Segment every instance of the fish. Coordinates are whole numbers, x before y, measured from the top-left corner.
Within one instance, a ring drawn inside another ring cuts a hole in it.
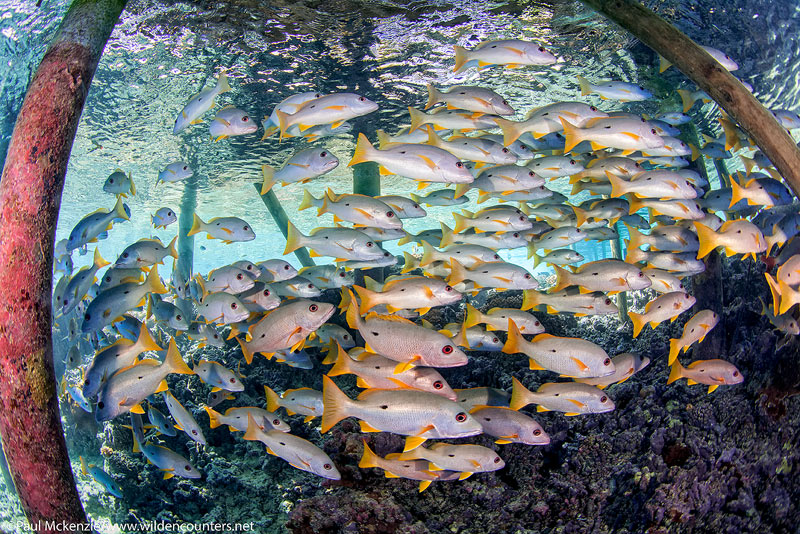
[[[664,141],[646,121],[623,118],[599,118],[588,122],[581,129],[562,118],[561,122],[564,130],[565,142],[564,153],[571,152],[581,141],[590,141],[593,150],[612,148],[623,150],[624,152],[640,150],[660,148],[664,146]]]
[[[212,325],[201,322],[192,322],[186,332],[188,338],[201,342],[197,346],[200,348],[207,345],[219,348],[225,348],[225,343],[216,330]]]
[[[611,358],[616,371],[613,374],[597,378],[575,378],[574,381],[590,385],[603,389],[613,384],[618,384],[625,381],[648,366],[651,360],[648,357],[633,353],[622,353]]]
[[[698,220],[706,216],[699,203],[691,199],[683,200],[669,200],[663,201],[651,199],[644,199],[630,198],[629,202],[630,208],[630,213],[634,213],[642,209],[647,209],[651,220],[657,215],[663,215],[677,219],[685,219]]]
[[[252,241],[256,237],[254,232],[247,222],[237,217],[219,217],[211,219],[206,223],[195,214],[193,214],[193,224],[187,235],[190,236],[206,231],[208,239],[216,238],[221,240],[225,243]]]
[[[776,119],[785,129],[790,130],[800,128],[800,115],[792,111],[784,109],[776,109],[770,111]]]
[[[379,354],[397,362],[395,373],[400,373],[414,365],[430,367],[453,367],[465,365],[468,357],[453,344],[450,338],[438,332],[419,326],[408,320],[395,315],[382,316],[372,312],[362,319],[358,311],[355,299],[350,295],[351,299],[346,314],[348,326],[359,331],[365,341],[365,349],[369,352]]]
[[[412,143],[421,142],[416,138],[411,137],[422,127],[429,123],[437,131],[457,131],[463,133],[476,130],[490,129],[496,126],[492,115],[484,115],[480,113],[451,109],[444,107],[435,108],[429,114],[409,106],[408,110],[411,123],[407,135],[402,138],[405,142]]]
[[[216,407],[223,402],[227,400],[232,400],[236,397],[229,392],[225,390],[220,390],[218,391],[211,391],[208,396],[207,403],[207,407],[212,408]]]
[[[238,297],[225,292],[218,292],[214,293],[209,293],[203,297],[198,307],[198,314],[204,318],[207,324],[212,323],[233,324],[244,320],[249,317],[250,311]]]
[[[595,107],[588,104],[577,102],[557,102],[531,110],[524,121],[516,122],[498,117],[493,118],[494,122],[502,131],[505,146],[509,146],[519,138],[527,142],[526,135],[531,135],[534,141],[542,138],[549,134],[556,134],[563,131],[564,127],[561,120],[568,120],[572,124],[581,128],[593,119],[608,117],[608,114],[599,110]]]
[[[304,422],[308,423],[315,418],[323,416],[323,396],[322,392],[306,387],[294,389],[288,389],[280,396],[266,385],[264,386],[267,402],[267,410],[270,412],[276,412],[278,408],[283,407],[289,416],[297,414],[306,416]]]
[[[299,275],[289,280],[278,282],[274,282],[269,285],[277,295],[282,297],[303,298],[313,298],[321,295],[322,291],[314,285],[311,281],[304,277]]]
[[[539,250],[543,250],[547,253],[554,250],[569,246],[585,239],[585,232],[578,228],[571,226],[564,226],[544,233],[538,238],[531,240],[528,250],[528,258],[532,257]]]
[[[303,470],[331,480],[340,480],[341,476],[331,458],[314,444],[309,441],[291,434],[273,430],[263,431],[257,424],[252,416],[248,414],[248,426],[244,436],[244,440],[259,441],[266,445],[268,453],[281,458],[297,469]]]
[[[418,144],[401,144],[393,145],[384,150],[375,149],[363,133],[360,132],[353,157],[349,163],[348,167],[371,160],[379,165],[379,174],[384,175],[397,174],[424,183],[470,183],[474,181],[474,177],[461,160],[446,150],[433,146]]]
[[[327,376],[339,376],[345,374],[355,374],[357,378],[357,386],[362,388],[393,389],[408,389],[424,391],[443,396],[451,400],[456,401],[456,394],[438,371],[429,367],[415,366],[400,373],[394,373],[397,362],[376,354],[365,352],[360,359],[354,359],[336,343],[331,349],[331,353],[336,355],[333,367],[328,371]]]
[[[471,410],[471,415],[482,424],[483,433],[497,438],[494,443],[500,444],[519,443],[529,445],[548,445],[551,441],[549,436],[537,421],[524,414],[506,407],[486,406],[477,406]]]
[[[678,291],[686,292],[686,289],[678,277],[666,271],[655,268],[645,268],[641,270],[651,282],[650,288],[658,293],[663,294]]]
[[[568,249],[556,249],[543,256],[536,255],[535,253],[532,255],[534,268],[543,263],[562,266],[583,262],[585,257],[576,251]]]
[[[412,193],[408,195],[416,202],[428,206],[451,206],[463,204],[469,202],[468,198],[464,196],[455,197],[455,191],[450,189],[434,190],[423,197]]]
[[[480,137],[452,136],[446,141],[439,137],[430,125],[428,125],[428,137],[426,144],[443,149],[460,159],[475,162],[477,168],[486,164],[499,165],[515,164],[518,158],[509,148],[490,140]]]
[[[648,268],[655,268],[668,271],[677,276],[682,276],[698,274],[705,271],[705,266],[703,262],[696,259],[696,253],[692,252],[682,253],[641,251],[640,249],[629,249],[629,253],[625,260],[634,264],[641,262],[645,262]]]
[[[202,474],[185,458],[179,454],[166,447],[151,444],[148,442],[140,443],[135,439],[134,452],[142,452],[148,462],[154,465],[165,474],[163,476],[164,481],[177,475],[184,478],[194,479],[201,478]]]
[[[477,472],[490,472],[505,468],[505,462],[494,450],[480,445],[468,444],[458,444],[436,443],[428,447],[417,447],[412,450],[403,452],[397,459],[404,460],[424,459],[430,462],[432,470],[444,470],[461,472],[460,480],[465,479]]]
[[[164,362],[160,364],[153,360],[143,360],[127,368],[118,371],[105,382],[98,393],[98,400],[95,413],[95,419],[99,422],[109,421],[120,415],[130,412],[139,413],[145,413],[139,404],[149,396],[168,389],[165,379],[169,374],[194,374],[192,370],[187,366],[178,350],[173,337],[170,341]]]
[[[638,248],[645,245],[649,246],[649,250],[654,251],[681,252],[694,252],[698,250],[699,246],[699,241],[696,233],[686,228],[678,226],[657,226],[650,231],[650,234],[645,234],[633,228],[628,229],[630,237],[628,241],[628,249]]]
[[[670,384],[682,378],[688,378],[687,385],[701,384],[708,385],[708,392],[709,394],[716,390],[720,385],[735,385],[743,382],[744,378],[740,371],[732,364],[724,360],[719,359],[703,360],[694,361],[685,368],[681,364],[677,358],[671,366],[670,374],[667,383]]]
[[[702,342],[707,334],[714,328],[719,321],[719,316],[716,312],[706,309],[698,312],[689,319],[684,326],[681,337],[677,339],[670,339],[669,343],[668,364],[670,367],[674,363],[680,353],[684,352],[692,345],[697,342]]]
[[[738,64],[723,52],[715,48],[708,46],[700,45],[700,47],[710,55],[724,68],[730,72],[738,70]],[[672,65],[668,60],[659,55],[660,65],[659,72],[663,73],[666,70]]]
[[[462,300],[463,296],[449,285],[442,281],[425,277],[408,277],[393,280],[386,282],[380,291],[373,291],[355,284],[353,288],[360,299],[359,312],[363,315],[376,306],[383,304],[387,306],[387,310],[392,313],[401,309],[415,309],[422,315],[428,312],[432,307],[445,306]]]
[[[171,208],[163,207],[157,210],[151,217],[151,223],[156,229],[160,228],[163,229],[177,221],[177,216]]]
[[[776,344],[776,348],[780,349],[783,344],[792,336],[800,335],[800,326],[791,313],[787,313],[780,315],[775,315],[773,307],[768,307],[760,298],[761,306],[761,314],[767,317],[767,318],[774,327],[785,334],[784,340],[779,340]]]
[[[481,433],[483,429],[478,422],[457,403],[437,394],[413,390],[393,390],[371,389],[364,390],[355,401],[343,393],[329,377],[323,375],[323,399],[324,411],[321,424],[321,432],[326,433],[338,422],[349,417],[359,418],[362,432],[389,432],[410,437],[406,441],[405,451],[416,448],[428,439],[469,437]]]
[[[214,106],[215,97],[220,94],[231,90],[228,80],[225,74],[220,74],[214,87],[207,88],[191,98],[176,118],[173,129],[173,135],[177,134],[186,128],[191,124],[196,124],[200,122],[200,117]]]
[[[780,199],[780,194],[772,193],[767,187],[767,181],[772,179],[766,178],[760,179],[756,177],[750,179],[745,182],[740,183],[731,176],[731,199],[729,209],[742,200],[746,200],[748,205],[753,206],[762,206],[767,208],[775,206]]]
[[[143,271],[138,268],[117,268],[113,266],[106,270],[101,279],[100,284],[100,292],[102,292],[123,283],[141,283],[143,280]]]
[[[535,154],[533,149],[528,145],[518,140],[507,147],[518,159],[518,161],[529,160],[533,158]],[[504,145],[504,140],[503,135],[484,133],[479,135],[480,138],[491,141],[502,146]]]
[[[171,256],[176,259],[178,258],[178,253],[175,247],[177,240],[176,235],[169,244],[165,247],[159,238],[151,239],[143,238],[125,248],[113,265],[116,268],[138,268],[149,267],[156,264],[163,264],[164,257]]]
[[[312,147],[295,153],[284,162],[280,169],[267,164],[262,165],[262,185],[260,194],[264,195],[279,183],[283,186],[298,182],[306,183],[335,169],[339,164],[339,159],[328,150],[317,147]]]
[[[83,410],[88,413],[92,413],[92,408],[89,402],[83,395],[81,391],[78,387],[74,386],[69,386],[66,391],[70,399],[78,406]]]
[[[248,417],[252,417],[258,426],[263,430],[276,430],[280,432],[287,433],[291,430],[290,426],[274,413],[259,407],[236,407],[230,408],[222,414],[212,409],[212,407],[206,406],[204,408],[209,417],[209,425],[211,429],[216,428],[222,425],[227,425],[231,432],[237,431],[246,432],[248,424]]]
[[[503,97],[492,90],[484,87],[470,86],[452,86],[447,92],[436,89],[431,83],[427,84],[428,98],[425,108],[426,110],[440,103],[446,104],[447,109],[457,109],[492,115],[512,115],[516,112]]]
[[[153,404],[148,403],[147,417],[149,421],[158,432],[164,435],[171,436],[176,436],[177,432],[176,427],[169,421],[168,417],[152,405]]]
[[[630,193],[639,198],[657,198],[661,200],[684,199],[693,199],[697,197],[697,192],[690,182],[673,171],[666,170],[644,171],[634,176],[630,181],[626,181],[607,171],[608,179],[612,187],[611,197],[620,197]]]
[[[498,290],[515,289],[537,289],[540,285],[527,270],[515,264],[504,262],[481,262],[474,264],[471,268],[467,268],[455,259],[451,259],[451,272],[447,280],[451,286],[467,281],[471,282],[476,289],[487,288],[493,288]]]
[[[401,229],[403,225],[401,220],[391,207],[379,200],[369,196],[357,194],[342,194],[338,195],[328,188],[318,207],[317,217],[327,213],[332,214],[335,223],[346,221],[353,223],[355,227],[375,227],[389,229]],[[299,212],[313,206],[315,198],[305,190],[303,200],[298,208]]]
[[[385,471],[386,478],[403,478],[420,481],[419,492],[426,490],[432,481],[440,480],[440,473],[447,473],[443,471],[438,471],[434,472],[429,470],[429,462],[422,460],[398,460],[399,454],[391,454],[383,458],[375,454],[368,446],[366,440],[362,440],[364,444],[364,451],[358,465],[361,469],[374,468],[379,468]]]
[[[350,333],[345,329],[337,324],[329,323],[325,323],[309,335],[309,339],[306,343],[305,347],[329,347],[332,342],[336,342],[345,350],[355,347],[355,341]]]
[[[454,248],[460,249],[465,246],[477,246],[485,249],[494,250],[519,248],[526,246],[528,239],[523,235],[523,231],[496,232],[478,233],[456,233],[441,222],[442,235],[439,245],[447,250]],[[453,245],[458,243],[458,248]]]
[[[608,81],[596,83],[592,83],[582,76],[577,76],[582,96],[593,94],[598,94],[603,100],[615,100],[621,102],[634,102],[647,100],[653,98],[653,93],[638,85],[626,82],[616,81]]]
[[[668,319],[672,322],[676,320],[678,316],[693,306],[696,301],[695,297],[683,291],[677,291],[666,293],[647,303],[644,313],[641,314],[630,311],[628,315],[633,324],[633,338],[638,336],[645,324],[649,324],[653,329],[662,322]]]
[[[162,396],[168,408],[171,415],[176,422],[175,428],[181,430],[194,441],[202,445],[206,445],[207,443],[202,430],[193,416],[168,390],[162,392]]]
[[[185,180],[193,176],[193,169],[186,163],[182,161],[177,161],[167,165],[164,169],[159,172],[155,185],[157,186],[160,182],[177,182]]]
[[[244,386],[235,372],[227,368],[218,362],[206,360],[200,360],[194,365],[193,370],[204,384],[211,385],[213,389],[224,390],[231,392],[239,392],[244,390]]]
[[[488,193],[508,193],[527,190],[542,186],[544,183],[544,178],[537,175],[534,171],[522,166],[516,165],[499,165],[484,169],[478,176],[472,184],[467,186]]]
[[[556,266],[554,268],[557,276],[555,285],[550,291],[555,292],[575,284],[587,292],[594,291],[601,291],[614,294],[622,291],[643,289],[650,287],[651,283],[638,266],[619,260],[607,259],[586,263],[577,268],[574,273]]]
[[[698,100],[707,103],[713,102],[711,98],[705,91],[700,90],[694,91],[690,91],[683,89],[678,89],[677,92],[680,96],[683,107],[683,113],[687,113],[694,105]]]
[[[276,308],[267,312],[257,323],[249,327],[244,341],[240,337],[236,337],[242,349],[246,362],[250,364],[255,353],[259,352],[265,355],[268,359],[278,350],[291,348],[293,351],[301,348],[309,334],[318,328],[330,318],[336,308],[333,304],[310,301],[303,298],[286,301]]]
[[[81,329],[82,333],[95,332],[114,322],[125,313],[134,308],[145,305],[145,298],[148,293],[163,294],[169,292],[161,281],[155,264],[142,284],[132,283],[124,283],[101,292],[88,306],[84,314]]]
[[[696,221],[694,225],[697,232],[699,243],[699,248],[697,252],[697,259],[699,260],[707,256],[710,252],[718,247],[723,246],[727,256],[738,254],[750,255],[755,259],[756,253],[766,252],[766,242],[762,232],[752,223],[744,219],[727,220],[717,232]]]
[[[95,248],[92,265],[81,268],[75,275],[70,278],[62,297],[62,306],[58,311],[63,315],[68,315],[75,309],[80,301],[83,300],[90,288],[96,279],[96,274],[99,269],[109,265],[109,262],[103,259],[100,253],[99,248]]]
[[[598,345],[589,341],[578,338],[561,337],[543,333],[536,335],[532,341],[525,340],[513,320],[509,319],[508,338],[502,350],[505,354],[525,353],[530,359],[530,369],[535,370],[546,370],[558,373],[562,376],[595,378],[609,375],[615,373],[615,366],[608,354]]]
[[[314,363],[308,353],[304,350],[300,350],[293,352],[289,349],[283,349],[276,351],[274,358],[276,362],[287,365],[290,367],[304,369],[313,369]]]
[[[455,221],[454,232],[458,233],[468,229],[474,229],[478,232],[495,232],[518,231],[526,230],[532,228],[532,223],[525,214],[516,208],[508,207],[502,207],[498,209],[486,209],[473,213],[466,210],[462,210],[463,214],[453,213]]]
[[[303,247],[311,249],[310,255],[314,257],[325,256],[331,256],[340,260],[374,260],[381,259],[385,251],[365,234],[355,229],[339,227],[331,228],[320,227],[314,230],[307,236],[302,233],[289,221],[287,235],[287,242],[284,255]]]
[[[517,410],[530,404],[537,404],[537,412],[552,411],[564,412],[568,416],[592,413],[596,414],[609,412],[615,409],[614,401],[599,388],[586,384],[575,382],[546,383],[541,385],[536,392],[532,392],[525,388],[520,381],[512,377],[513,389],[510,404],[511,410]]]
[[[506,391],[495,388],[487,387],[475,387],[477,388],[456,389],[457,401],[462,407],[468,411],[472,411],[477,408],[486,406],[501,407],[508,407],[510,396]]]
[[[297,125],[301,133],[315,126],[330,124],[334,129],[347,120],[374,112],[378,109],[378,104],[361,95],[350,93],[333,93],[305,102],[298,107],[295,112],[290,114],[279,110],[275,110],[280,130],[280,140],[284,138],[291,127]]]
[[[117,168],[106,180],[103,186],[103,190],[109,193],[117,195],[121,197],[127,197],[127,194],[134,195],[136,194],[136,188],[130,172],[126,175],[122,169]]]
[[[551,65],[557,62],[557,58],[538,43],[514,39],[483,41],[470,51],[458,45],[454,45],[455,61],[453,72],[458,73],[477,63],[479,70],[488,67],[498,65],[508,68],[516,68],[524,66],[536,66]]]
[[[109,211],[104,209],[100,209],[87,215],[80,220],[71,231],[67,239],[66,248],[68,252],[84,247],[89,243],[94,242],[102,238],[102,235],[110,230],[116,221],[128,221],[130,217],[130,210],[123,202],[120,196],[116,202],[115,206]]]
[[[660,120],[674,126],[676,126],[690,122],[692,120],[690,116],[684,113],[678,112],[665,112],[656,116],[656,119]]]
[[[319,98],[324,95],[322,93],[311,91],[292,95],[286,98],[276,105],[271,114],[262,121],[262,125],[265,131],[262,141],[279,131],[279,123],[276,111],[280,110],[287,113],[293,113],[306,102]]]
[[[123,494],[121,488],[114,478],[102,469],[94,464],[87,464],[83,457],[84,456],[79,456],[82,474],[90,476],[103,487],[105,491],[118,498],[122,498]]]
[[[585,293],[574,287],[555,291],[551,289],[549,293],[527,290],[523,292],[523,301],[521,309],[526,310],[544,306],[547,313],[554,314],[565,312],[572,312],[578,317],[594,315],[618,314],[618,308],[606,294],[600,291],[594,291]]]
[[[291,264],[284,260],[280,259],[272,259],[257,263],[263,272],[257,279],[258,281],[267,282],[281,281],[290,279],[296,276],[298,272]]]
[[[157,322],[163,323],[178,331],[184,331],[189,329],[189,322],[183,314],[182,310],[172,303],[165,301],[158,295],[152,293],[148,295],[146,313],[146,318],[154,317]]]
[[[236,295],[248,291],[254,287],[255,283],[254,278],[249,275],[248,272],[233,265],[229,265],[210,271],[204,280],[200,275],[195,278],[200,286],[204,296],[209,293],[224,292]]]
[[[468,350],[498,351],[502,348],[503,343],[498,336],[489,332],[482,327],[476,326],[465,328],[463,324],[448,323],[443,330],[448,332],[449,337],[459,346]]]
[[[99,391],[103,383],[119,370],[134,364],[141,353],[148,351],[163,351],[162,347],[157,344],[146,325],[141,323],[138,337],[135,342],[122,338],[111,345],[96,352],[92,361],[86,368],[83,377],[82,394],[89,399],[94,398]]]
[[[479,324],[486,324],[487,331],[508,331],[511,320],[523,334],[538,334],[544,332],[544,328],[539,320],[534,316],[526,311],[510,308],[491,308],[485,314],[481,312],[469,303],[466,303],[466,314],[464,322],[464,327],[469,328]]]
[[[351,286],[355,283],[353,272],[349,272],[339,266],[328,264],[330,265],[320,265],[300,268],[299,274],[310,281],[316,286],[321,289],[337,289],[342,287]]]
[[[379,200],[390,206],[392,209],[400,219],[409,219],[426,217],[427,213],[419,204],[416,200],[397,195],[384,195],[376,197]]]
[[[583,172],[585,169],[584,165],[574,159],[564,156],[545,156],[531,160],[526,166],[530,169],[538,176],[548,179],[553,179],[565,176],[571,176]]]

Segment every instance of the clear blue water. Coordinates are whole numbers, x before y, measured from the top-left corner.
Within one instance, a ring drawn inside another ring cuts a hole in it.
[[[307,143],[293,139],[279,143],[275,137],[260,142],[261,133],[212,143],[204,124],[172,136],[171,125],[188,98],[225,71],[234,90],[218,99],[221,105],[234,104],[260,120],[282,99],[298,91],[354,91],[379,103],[379,112],[353,121],[355,132],[382,128],[392,133],[407,123],[407,106],[421,107],[426,100],[425,85],[479,84],[497,90],[518,110],[518,120],[530,108],[579,96],[575,75],[590,72],[594,79],[619,79],[641,84],[655,91],[658,99],[640,104],[614,105],[591,96],[583,100],[606,110],[619,109],[648,114],[678,109],[679,101],[672,89],[692,86],[674,70],[659,76],[654,53],[576,2],[456,1],[383,2],[281,3],[269,6],[250,2],[234,7],[221,3],[132,1],[111,37],[91,87],[69,164],[56,240],[64,238],[86,213],[114,205],[114,196],[101,191],[103,182],[116,167],[132,173],[138,193],[127,200],[132,212],[131,221],[119,225],[98,245],[104,258],[114,260],[129,243],[146,236],[158,236],[166,243],[177,233],[177,223],[162,231],[151,228],[150,217],[158,208],[196,204],[196,213],[205,220],[220,216],[238,216],[249,222],[257,234],[255,241],[227,245],[203,238],[195,240],[194,271],[202,273],[239,259],[262,260],[280,256],[286,242],[255,191],[262,163],[278,165]],[[721,48],[740,63],[739,77],[753,85],[755,94],[767,107],[797,109],[800,104],[800,5],[789,1],[668,1],[647,2],[699,42]],[[4,153],[29,79],[65,11],[65,1],[24,2],[0,1],[0,76],[4,98],[0,111],[0,152]],[[452,46],[503,37],[539,40],[564,59],[556,68],[452,72]],[[330,174],[305,186],[317,197],[329,186],[339,193],[352,191],[352,171],[346,165],[354,151],[354,134],[317,141],[339,157],[340,165]],[[296,212],[304,187],[297,184],[275,191],[292,220],[304,233],[331,220],[317,218],[312,210]],[[154,184],[158,171],[179,158],[190,163],[196,172],[190,183]],[[452,223],[452,207],[428,208],[429,217],[408,221],[404,228],[412,233]],[[709,133],[719,133],[712,104],[692,111],[699,127]],[[611,256],[610,243],[580,243],[575,247],[589,261]],[[414,184],[395,176],[382,179],[382,194],[408,194]],[[502,253],[506,259],[531,267],[522,250]],[[92,257],[74,255],[76,270]],[[553,190],[570,192],[565,180],[558,180]],[[396,254],[411,248],[388,244],[387,249]],[[729,171],[743,168],[736,159],[728,162]],[[473,192],[465,209],[475,209]],[[300,267],[293,254],[284,258]],[[159,272],[167,279],[169,263]]]

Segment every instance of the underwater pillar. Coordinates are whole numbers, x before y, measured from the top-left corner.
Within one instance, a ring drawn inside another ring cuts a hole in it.
[[[262,200],[279,228],[286,238],[288,235],[288,227],[289,219],[285,211],[274,193],[271,189],[263,195],[260,195]],[[316,265],[305,247],[301,247],[294,252],[303,267],[307,267]],[[260,194],[261,189],[261,183],[257,183],[253,185]]]
[[[353,165],[353,193],[374,197],[381,195],[381,185],[378,164],[374,162],[366,162]],[[363,277],[368,276],[379,282],[384,282],[384,267],[377,267],[369,270],[360,270],[356,272],[356,283],[364,286]]]
[[[622,324],[625,324],[628,320],[627,292],[623,291],[618,294],[617,302],[619,319]],[[620,260],[623,260],[622,251],[621,238],[619,230],[619,224],[617,222],[615,230],[617,233],[617,237],[610,240],[613,258]]]
[[[192,276],[193,272],[194,236],[188,235],[193,224],[193,220],[197,205],[197,186],[194,180],[190,178],[184,184],[180,207],[178,240],[177,242],[178,256],[177,267],[187,280]]]
[[[40,534],[82,528],[86,521],[71,468],[60,418],[53,364],[52,341],[52,288],[54,237],[69,155],[89,89],[104,47],[125,5],[126,0],[77,0],[72,3],[30,83],[12,135],[0,184],[0,279],[0,373],[0,432],[10,471],[24,511],[33,529]]]
[[[617,23],[670,62],[717,102],[752,139],[783,176],[796,195],[800,196],[800,151],[789,133],[782,127],[771,113],[730,73],[686,35],[636,0],[581,0],[587,5]]]
[[[720,254],[715,249],[705,258],[704,263],[706,267],[705,271],[691,278],[692,282],[693,295],[696,299],[695,310],[709,309],[717,313],[719,317],[723,317],[723,308],[722,259]],[[724,320],[720,320],[718,324],[708,333],[705,340],[694,349],[693,359],[711,359],[723,357],[726,349],[724,341],[726,337]]]

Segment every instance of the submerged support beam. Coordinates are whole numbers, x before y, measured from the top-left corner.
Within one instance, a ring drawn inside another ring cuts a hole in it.
[[[104,47],[125,5],[126,0],[76,0],[71,5],[31,81],[13,132],[0,184],[0,279],[0,415],[0,432],[9,468],[24,511],[32,526],[39,534],[84,529],[87,520],[75,485],[60,419],[53,363],[51,324],[52,275],[55,231],[68,160],[84,104]]]
[[[274,193],[271,189],[260,197],[269,211],[278,227],[286,238],[288,234],[288,227],[289,219],[285,211]],[[316,265],[305,247],[301,247],[294,252],[303,267],[307,267]],[[261,183],[253,184],[260,195]]]
[[[636,0],[581,0],[587,5],[617,23],[670,62],[694,82],[724,109],[739,126],[744,129],[778,170],[796,195],[800,196],[800,151],[792,138],[769,111],[730,73],[686,35]]]
[[[185,182],[180,205],[178,243],[177,241],[178,256],[177,267],[187,280],[193,275],[194,236],[188,235],[193,224],[193,220],[197,205],[197,185],[192,177]]]
[[[719,317],[723,317],[724,306],[722,276],[722,258],[715,249],[704,259],[705,271],[691,278],[693,292],[696,302],[694,309],[698,310],[709,309],[715,312]],[[721,320],[708,334],[703,342],[695,350],[692,359],[711,359],[725,356],[727,348],[725,344],[726,335],[725,328],[725,321]]]
[[[377,163],[371,162],[364,162],[353,166],[353,193],[358,194],[375,197],[381,195],[381,190],[380,177]]]

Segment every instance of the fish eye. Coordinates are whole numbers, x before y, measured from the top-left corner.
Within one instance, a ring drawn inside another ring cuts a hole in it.
[[[314,287],[314,285],[310,283],[309,282],[308,287],[309,289],[313,289]]]
[[[508,105],[508,104],[507,100],[503,100],[502,102],[504,105]]]
[[[451,286],[447,285],[446,285],[443,291],[450,292],[454,289]]]
[[[113,178],[110,178],[109,181],[110,184],[113,184],[114,182]]]
[[[441,350],[443,354],[449,355],[450,354],[454,351],[454,347],[451,345],[445,345]]]
[[[241,280],[243,279],[243,275],[240,273],[239,272],[236,276],[237,280]]]
[[[188,170],[188,166],[184,166],[183,169],[184,171]]]
[[[91,318],[90,314],[86,313],[88,314],[85,314],[84,319],[87,321],[89,321]]]
[[[129,257],[129,253],[128,252],[124,252],[122,255],[123,258],[125,258]]]
[[[233,302],[231,304],[231,308],[233,309],[237,309],[238,306],[237,303]]]
[[[655,135],[657,132],[655,129],[651,129],[651,133]]]
[[[181,319],[182,321],[182,317],[179,313],[177,316],[176,314],[176,320],[180,321]]]
[[[103,409],[104,407],[104,403],[105,402],[102,401],[98,402],[97,406],[99,409]]]
[[[531,277],[532,276],[528,273],[527,272],[524,276],[525,279],[530,279]]]
[[[455,162],[457,163],[455,164],[457,168],[462,168],[464,166],[462,162],[458,161],[459,162]]]
[[[389,219],[390,218],[394,217],[394,213],[391,211],[390,211],[386,213],[386,215]]]
[[[640,271],[638,274],[638,277],[641,278],[645,275]]]
[[[467,414],[463,412],[459,412],[455,417],[456,421],[459,422],[463,422],[467,420]]]
[[[323,158],[327,156],[327,153],[328,152],[324,151],[320,153],[320,157],[324,157]]]
[[[437,379],[437,381],[433,383],[433,387],[438,390],[443,388],[443,384],[442,381],[438,381]]]
[[[502,150],[503,153],[507,153],[509,152],[508,148],[505,148],[505,146]]]
[[[196,430],[192,430],[192,434],[195,435],[197,435],[197,431]]]
[[[271,293],[270,292],[268,289],[265,289],[262,294],[266,297],[270,296]]]
[[[363,97],[359,97],[359,101],[363,102],[366,101],[365,97],[361,96]]]
[[[739,372],[738,371],[734,371],[733,374],[734,378],[735,377],[739,376]]]
[[[611,299],[606,299],[605,302],[606,305],[610,305],[612,303]]]
[[[278,426],[280,424],[280,420],[278,419],[276,419],[272,421],[273,426]]]
[[[500,462],[501,460],[502,459],[498,456],[496,456],[494,460],[495,465],[496,464]]]
[[[244,231],[248,231],[249,229],[249,228],[246,224],[243,228]]]
[[[290,268],[290,267],[288,264],[284,266],[284,270],[289,270]]]
[[[539,52],[544,52],[546,51],[544,47],[540,46],[538,49]]]
[[[602,396],[600,400],[601,403],[603,403],[607,402],[608,398],[606,396]]]
[[[241,118],[242,122],[247,122],[249,121],[249,117],[247,116],[245,116]]]
[[[366,247],[369,248],[371,248],[373,245],[374,244],[370,241],[366,243]]]
[[[345,340],[349,339],[349,335],[348,334],[344,334],[342,337],[343,340]]]
[[[184,466],[185,470],[187,471],[191,471],[191,466],[187,464],[187,465]]]
[[[317,304],[313,304],[308,307],[310,308],[308,308],[311,313],[315,312],[318,310],[318,306]]]
[[[323,467],[325,470],[329,470],[333,468],[332,467],[331,464],[327,463],[323,465]]]
[[[604,366],[607,366],[611,364],[611,360],[610,358],[606,358],[603,363]]]
[[[346,277],[346,273],[344,272],[340,272],[339,275],[339,277],[344,278]]]

